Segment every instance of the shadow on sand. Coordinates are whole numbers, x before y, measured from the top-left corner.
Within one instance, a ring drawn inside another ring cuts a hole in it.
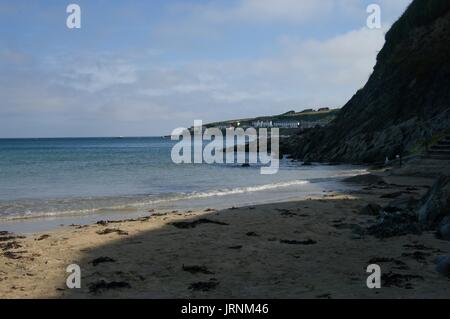
[[[400,238],[393,241],[381,241],[374,238],[355,234],[355,230],[364,228],[370,218],[358,215],[358,208],[365,203],[357,199],[322,199],[206,212],[194,217],[188,213],[179,213],[116,223],[104,222],[94,226],[97,236],[111,236],[109,243],[84,251],[81,260],[75,261],[82,268],[82,289],[60,289],[54,297],[61,298],[268,298],[308,298],[357,297],[370,298],[382,296],[387,297],[400,297],[415,296],[416,291],[397,287],[380,292],[368,289],[366,285],[366,268],[370,260],[398,257],[411,238]],[[161,220],[157,227],[142,227],[146,222],[153,226],[155,217]],[[420,271],[422,265],[410,268],[405,262],[405,268],[411,272]],[[423,292],[434,291],[435,287],[431,286]],[[423,277],[410,279],[421,283]],[[384,267],[395,267],[395,263]],[[143,228],[148,230],[139,232]]]

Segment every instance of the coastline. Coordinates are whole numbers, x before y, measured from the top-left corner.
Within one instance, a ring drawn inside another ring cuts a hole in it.
[[[342,183],[342,179],[368,172],[366,168],[359,166],[346,166],[342,168],[333,167],[335,171],[334,175],[318,178],[293,179],[284,181],[277,181],[266,184],[249,183],[248,186],[220,189],[215,188],[205,191],[186,193],[174,193],[162,194],[156,198],[144,195],[132,197],[127,197],[127,201],[115,206],[100,206],[89,209],[67,211],[35,212],[24,214],[0,216],[0,231],[6,231],[21,234],[29,234],[46,231],[52,231],[71,224],[87,225],[95,223],[99,220],[121,220],[148,216],[152,212],[162,213],[174,211],[199,211],[212,207],[217,210],[227,209],[231,206],[242,207],[253,205],[288,202],[302,200],[312,195],[319,195],[333,191],[344,192],[351,190],[353,186]],[[312,171],[307,171],[306,174],[314,174],[315,170],[320,170],[329,166],[316,165]],[[60,199],[56,201],[68,203],[72,199]],[[94,197],[84,200],[90,202],[98,201]],[[108,200],[118,203],[114,196]],[[28,208],[32,209],[32,204],[27,204]],[[83,199],[75,199],[80,203]]]
[[[445,168],[441,162],[432,162],[435,172],[431,172],[427,165],[420,161],[414,166],[410,165],[384,173],[376,172],[388,183],[383,187],[361,186],[346,193],[326,193],[298,201],[233,208],[195,211],[180,210],[169,213],[158,213],[130,220],[68,226],[50,232],[29,234],[23,237],[11,234],[2,234],[2,249],[0,256],[0,297],[7,298],[284,298],[448,298],[450,291],[449,280],[435,271],[434,257],[450,253],[448,242],[437,239],[432,231],[380,239],[357,231],[373,224],[377,218],[360,213],[370,202],[384,206],[392,200],[383,196],[403,192],[405,196],[421,197],[434,182],[434,174]],[[385,275],[382,289],[369,290],[366,285],[366,266],[377,261]],[[82,269],[82,289],[71,289],[66,288],[66,266],[76,263]]]

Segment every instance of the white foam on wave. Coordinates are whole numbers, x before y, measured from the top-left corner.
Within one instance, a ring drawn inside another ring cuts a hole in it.
[[[137,200],[133,203],[128,203],[121,205],[103,206],[94,208],[82,209],[72,209],[60,211],[39,211],[33,212],[29,210],[23,213],[18,213],[0,217],[0,220],[8,221],[34,219],[67,216],[77,216],[112,211],[132,210],[133,209],[137,210],[140,208],[150,208],[152,205],[183,200],[191,200],[225,196],[264,191],[274,189],[305,185],[309,183],[307,180],[294,180],[293,181],[281,182],[260,185],[210,191],[173,194],[164,198],[158,198],[149,200],[147,196]]]
[[[219,196],[223,196],[239,194],[254,192],[262,191],[286,187],[308,184],[310,182],[303,180],[294,181],[274,183],[256,186],[243,187],[206,192],[195,192],[185,196],[179,199],[188,199],[205,198]],[[154,201],[155,204],[157,201]]]

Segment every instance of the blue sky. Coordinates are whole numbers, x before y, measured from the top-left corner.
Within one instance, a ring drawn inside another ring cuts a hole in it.
[[[366,82],[375,63],[376,55],[384,43],[384,34],[412,0],[321,0],[95,0],[72,1],[52,0],[0,0],[0,137],[115,136],[143,136],[169,134],[174,128],[192,125],[194,119],[210,121],[279,113],[314,107],[340,107]],[[366,6],[374,2],[381,6],[383,29],[371,30],[366,27]],[[66,8],[71,2],[80,5],[82,12],[82,29],[71,30],[66,27]]]

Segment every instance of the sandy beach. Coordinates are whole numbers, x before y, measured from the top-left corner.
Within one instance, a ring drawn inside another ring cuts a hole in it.
[[[368,204],[386,205],[395,197],[409,196],[418,199],[426,193],[439,171],[446,168],[445,161],[418,160],[402,168],[378,174],[387,182],[381,186],[361,185],[360,189],[347,194],[328,193],[301,201],[237,208],[223,210],[207,209],[201,211],[149,212],[148,217],[113,222],[101,221],[93,225],[63,227],[54,231],[23,236],[6,233],[1,233],[0,274],[0,298],[260,298],[448,298],[450,294],[449,280],[435,271],[435,257],[450,253],[448,241],[438,240],[432,231],[383,239],[368,235],[363,231],[377,220],[364,211]],[[382,267],[383,288],[371,290],[366,287],[366,267],[374,262]],[[82,289],[68,289],[66,285],[66,266],[76,264],[81,267]]]

